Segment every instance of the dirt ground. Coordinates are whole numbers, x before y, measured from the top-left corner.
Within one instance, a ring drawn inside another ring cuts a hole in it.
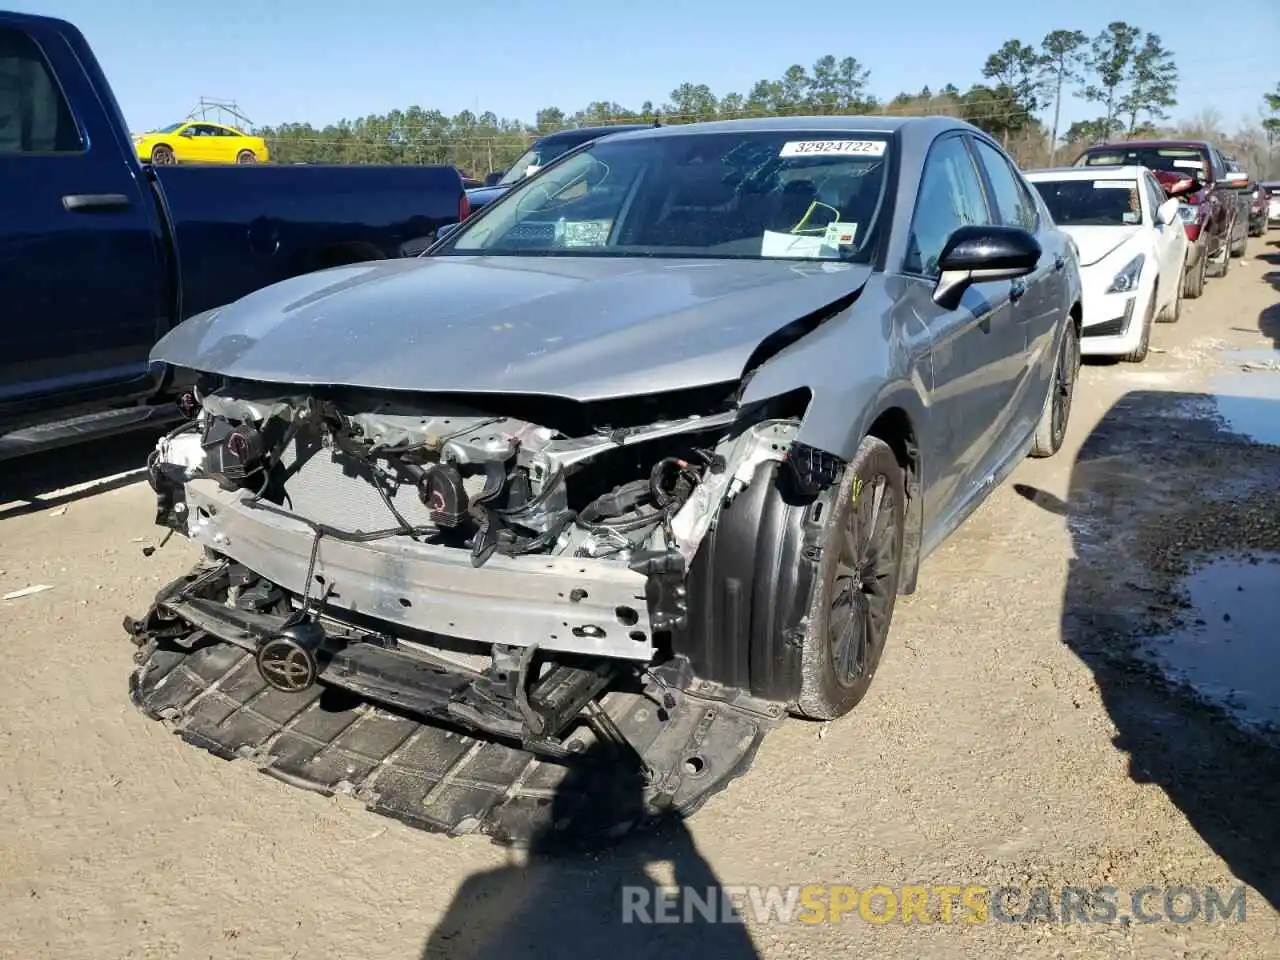
[[[178,539],[151,556],[153,496],[136,472],[82,489],[72,486],[138,466],[147,438],[104,443],[1,471],[0,595],[39,583],[53,589],[0,603],[0,643],[6,675],[0,696],[0,957],[37,958],[702,956],[709,957],[1277,957],[1280,943],[1280,645],[1267,614],[1279,592],[1280,510],[1274,495],[1280,452],[1240,433],[1280,426],[1280,289],[1280,244],[1274,231],[1185,309],[1180,323],[1158,327],[1147,363],[1085,365],[1066,448],[1052,461],[1028,461],[923,567],[920,592],[899,604],[890,647],[870,696],[851,716],[827,726],[791,721],[767,737],[752,768],[688,821],[588,857],[533,858],[474,839],[442,839],[373,815],[351,800],[309,794],[188,746],[130,706],[126,686],[133,655],[120,623],[195,557]],[[1133,887],[1216,886],[1226,893],[1247,883],[1246,921],[870,923],[855,909],[836,923],[622,924],[623,886],[787,884],[1016,886],[1024,904],[1033,888],[1116,886],[1123,917]]]

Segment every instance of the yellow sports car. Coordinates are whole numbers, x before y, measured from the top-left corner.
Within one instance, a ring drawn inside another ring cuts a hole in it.
[[[253,163],[269,161],[269,153],[265,141],[260,137],[249,135],[229,126],[203,121],[188,120],[168,125],[156,131],[133,135],[133,141],[139,158],[157,165],[181,163]]]

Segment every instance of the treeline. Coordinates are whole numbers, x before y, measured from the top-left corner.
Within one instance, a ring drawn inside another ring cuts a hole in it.
[[[448,163],[476,176],[508,167],[537,135],[573,126],[660,120],[665,123],[789,114],[939,114],[962,117],[1001,139],[1025,167],[1045,164],[1056,154],[1064,158],[1082,145],[1122,133],[1141,134],[1155,130],[1177,103],[1178,67],[1158,35],[1117,20],[1092,37],[1075,30],[1054,30],[1035,44],[1012,38],[987,57],[980,72],[984,81],[962,90],[950,84],[936,91],[928,87],[882,100],[870,92],[870,72],[854,57],[821,56],[811,67],[792,65],[777,79],[760,79],[748,91],[717,94],[706,84],[680,83],[661,105],[646,101],[635,110],[608,100],[595,100],[571,114],[555,106],[539,110],[532,123],[466,110],[454,116],[416,106],[318,128],[303,122],[261,129],[279,163]],[[1059,130],[1058,119],[1067,100],[1079,99],[1096,106],[1097,117]]]

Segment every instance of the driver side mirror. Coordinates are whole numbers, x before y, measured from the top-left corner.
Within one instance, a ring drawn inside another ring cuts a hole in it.
[[[1166,225],[1171,225],[1177,221],[1179,204],[1176,199],[1170,198],[1163,202],[1157,209],[1156,213],[1157,221],[1161,224]]]
[[[934,302],[946,309],[956,309],[966,288],[975,283],[1015,279],[1033,272],[1040,260],[1042,249],[1034,236],[1021,228],[991,225],[967,225],[959,228],[950,235],[939,257],[940,274],[933,295]]]
[[[505,174],[501,171],[493,171],[486,175],[483,182],[486,187],[497,185]]]
[[[194,128],[189,127],[184,129],[180,132],[179,136],[184,137],[194,137]]]

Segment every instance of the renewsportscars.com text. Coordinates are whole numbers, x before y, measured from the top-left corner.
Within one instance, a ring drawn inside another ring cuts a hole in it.
[[[1244,922],[1246,918],[1246,888],[1180,885],[1164,886],[1147,885],[1126,890],[1106,885],[1019,888],[1014,886],[956,885],[849,886],[812,884],[787,886],[731,885],[702,888],[630,886],[622,887],[622,922],[627,923],[744,923],[748,918],[758,923],[828,924],[856,920],[869,923],[1059,923],[1064,924]]]

